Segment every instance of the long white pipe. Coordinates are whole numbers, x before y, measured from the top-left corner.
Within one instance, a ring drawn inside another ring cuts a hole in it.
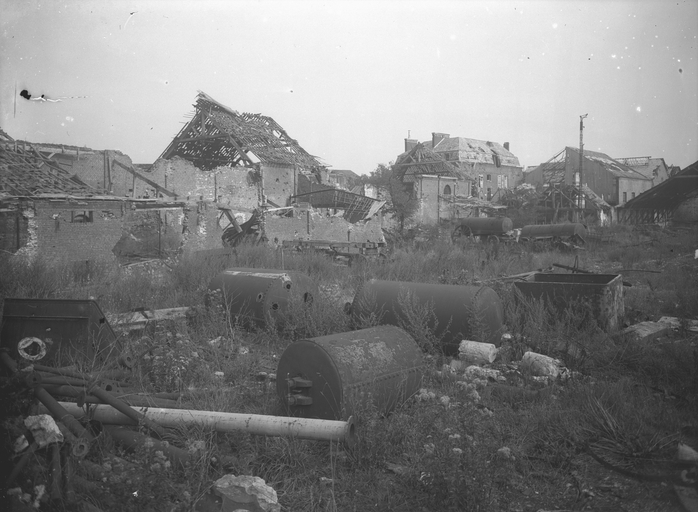
[[[159,425],[165,427],[176,427],[185,424],[195,424],[207,427],[219,432],[245,431],[251,434],[270,436],[284,436],[323,441],[338,441],[351,445],[354,440],[354,425],[351,417],[346,421],[301,418],[194,410],[141,407],[132,406],[133,409]],[[90,407],[90,417],[105,424],[118,425],[133,425],[133,420],[109,405],[100,404]],[[74,402],[58,402],[70,414],[77,418],[85,417],[85,411]]]

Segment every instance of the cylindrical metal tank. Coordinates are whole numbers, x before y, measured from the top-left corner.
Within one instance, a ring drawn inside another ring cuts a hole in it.
[[[351,306],[351,313],[356,322],[374,315],[380,324],[403,326],[410,325],[409,311],[414,308],[416,302],[423,307],[427,305],[434,309],[428,320],[428,326],[441,342],[441,350],[449,356],[457,353],[460,342],[464,339],[489,343],[499,346],[503,327],[503,305],[496,291],[487,287],[433,284],[392,281],[369,280],[356,293]]]
[[[480,217],[470,217],[466,218],[458,219],[456,226],[454,230],[454,235],[468,236],[471,235],[478,236],[495,235],[493,236],[501,235],[510,231],[513,229],[513,223],[511,219],[507,217],[492,218]]]
[[[233,317],[245,325],[263,328],[267,326],[277,326],[283,323],[284,317],[293,303],[303,306],[309,306],[318,295],[318,285],[309,277],[301,272],[288,270],[245,268],[230,268],[218,274],[209,284],[207,302],[209,306],[221,302]]]
[[[277,392],[288,415],[301,417],[338,420],[347,419],[358,410],[370,403],[382,413],[387,414],[399,404],[417,392],[421,384],[424,368],[423,353],[412,337],[402,329],[394,326],[379,326],[361,330],[335,334],[298,341],[288,346],[280,358],[277,371]]]
[[[537,225],[527,225],[522,228],[520,236],[522,238],[547,238],[551,237],[568,238],[575,236],[581,237],[583,239],[587,233],[586,227],[580,223],[567,223],[565,224]]]

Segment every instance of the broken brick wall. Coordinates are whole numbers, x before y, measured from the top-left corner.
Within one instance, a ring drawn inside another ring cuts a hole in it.
[[[117,196],[131,196],[130,190],[132,186],[132,176],[120,167],[112,165],[111,161],[116,160],[127,166],[133,165],[130,157],[117,150],[107,150],[103,151],[93,150],[87,150],[68,154],[55,154],[54,159],[60,163],[62,168],[72,175],[76,175],[80,180],[96,190],[105,191]]]
[[[210,249],[221,248],[223,247],[221,236],[223,232],[219,222],[219,219],[222,213],[218,208],[218,204],[208,201],[201,201],[195,204],[188,204],[184,210],[182,222],[183,226],[182,243],[182,252],[187,253]]]
[[[134,257],[143,258],[167,258],[177,253],[181,249],[183,238],[182,232],[184,215],[183,208],[179,207],[166,208],[129,209],[123,221],[121,237],[112,250],[116,257],[121,260]]]
[[[350,223],[343,218],[334,216],[328,217],[314,210],[297,209],[293,211],[293,217],[276,216],[271,214],[265,215],[264,224],[264,234],[268,241],[278,244],[285,240],[327,240],[339,242],[385,242],[380,218],[375,217],[365,222]]]
[[[114,261],[112,249],[123,234],[121,227],[126,210],[126,204],[120,201],[78,200],[35,201],[34,218],[36,225],[36,253],[48,259],[67,261],[84,261],[91,260]]]

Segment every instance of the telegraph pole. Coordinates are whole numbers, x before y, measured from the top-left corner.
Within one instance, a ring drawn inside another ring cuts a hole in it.
[[[579,176],[578,199],[579,216],[578,220],[582,220],[583,214],[582,216],[583,194],[582,186],[583,168],[583,132],[584,126],[583,121],[589,114],[585,114],[580,116],[580,131],[579,154]]]

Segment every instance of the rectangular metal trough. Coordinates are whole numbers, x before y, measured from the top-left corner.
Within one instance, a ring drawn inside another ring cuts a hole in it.
[[[587,303],[600,327],[608,331],[617,330],[622,323],[624,315],[624,305],[622,276],[614,274],[564,274],[534,273],[524,280],[513,283],[524,298],[545,300],[559,310]]]

